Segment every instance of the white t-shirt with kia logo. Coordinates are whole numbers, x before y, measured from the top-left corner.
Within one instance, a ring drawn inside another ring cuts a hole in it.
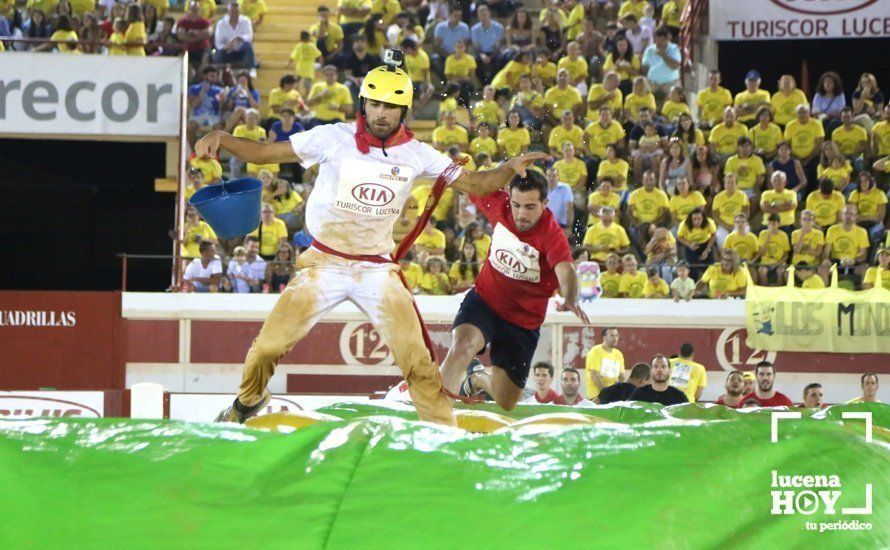
[[[306,169],[319,164],[319,173],[306,207],[306,226],[310,234],[323,244],[343,253],[358,255],[382,255],[390,253],[394,247],[392,228],[399,216],[416,177],[436,179],[451,163],[450,159],[430,146],[415,140],[386,149],[386,156],[380,148],[372,148],[368,154],[361,154],[355,143],[355,123],[339,123],[331,125],[323,125],[290,137],[292,147]]]

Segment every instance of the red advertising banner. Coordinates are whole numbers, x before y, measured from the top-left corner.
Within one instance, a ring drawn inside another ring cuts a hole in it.
[[[73,390],[123,388],[125,374],[122,360],[117,351],[119,320],[121,316],[120,293],[100,292],[0,291],[0,388],[7,390],[35,390],[41,388]]]

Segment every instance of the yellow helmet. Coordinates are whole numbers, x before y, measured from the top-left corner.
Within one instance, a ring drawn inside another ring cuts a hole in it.
[[[411,107],[413,100],[413,84],[409,76],[404,70],[391,66],[383,65],[368,72],[364,79],[360,90],[359,97],[406,107]]]

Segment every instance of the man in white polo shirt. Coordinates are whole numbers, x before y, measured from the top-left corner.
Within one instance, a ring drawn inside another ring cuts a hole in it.
[[[413,85],[407,74],[397,67],[403,54],[388,49],[384,58],[391,63],[371,70],[362,82],[357,122],[325,125],[291,136],[290,142],[261,143],[235,138],[222,131],[211,132],[195,145],[198,157],[214,156],[221,147],[244,161],[260,164],[298,162],[306,169],[319,164],[318,178],[306,205],[306,227],[316,240],[296,263],[299,270],[280,297],[248,353],[238,396],[233,405],[221,413],[218,420],[242,422],[256,413],[269,401],[268,383],[280,358],[286,354],[326,313],[348,299],[365,312],[390,349],[409,385],[409,392],[422,420],[455,425],[451,401],[445,392],[411,293],[402,281],[398,264],[394,262],[392,229],[416,177],[437,178],[432,195],[416,228],[401,241],[410,246],[447,185],[476,195],[487,194],[503,186],[516,174],[524,175],[526,166],[547,155],[527,154],[490,171],[466,172],[428,145],[416,141],[403,123],[413,99]],[[403,244],[394,256],[397,260],[405,249]]]

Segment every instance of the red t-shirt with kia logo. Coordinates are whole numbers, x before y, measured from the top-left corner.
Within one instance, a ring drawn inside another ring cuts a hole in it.
[[[484,302],[504,320],[527,329],[539,329],[545,318],[548,300],[560,286],[553,267],[561,262],[572,262],[571,252],[567,238],[549,209],[545,209],[538,223],[530,231],[520,232],[516,229],[512,215],[509,195],[504,189],[485,196],[470,196],[472,201],[488,219],[493,229],[492,238],[488,256],[475,282],[475,289]]]

